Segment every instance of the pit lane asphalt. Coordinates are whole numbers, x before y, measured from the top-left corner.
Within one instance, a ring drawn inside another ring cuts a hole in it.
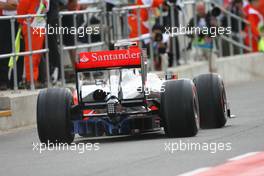
[[[0,135],[0,176],[6,175],[11,176],[17,175],[20,176],[43,176],[50,175],[63,176],[74,175],[105,176],[144,175],[159,176],[164,175],[173,176],[203,167],[208,167],[223,163],[230,158],[250,152],[260,151],[264,151],[264,81],[245,83],[229,86],[227,92],[231,104],[232,112],[238,117],[229,120],[226,127],[221,129],[207,130],[201,130],[197,136],[192,138],[186,138],[168,139],[162,133],[150,134],[139,137],[130,137],[112,138],[93,140],[87,138],[76,139],[77,143],[83,143],[96,142],[100,143],[100,150],[96,151],[87,151],[83,154],[79,154],[75,151],[46,151],[41,154],[33,149],[32,142],[38,142],[36,128],[17,131]],[[200,143],[205,142],[212,143],[216,142],[231,143],[232,151],[219,151],[213,154],[208,151],[179,151],[172,153],[165,151],[165,143],[174,142],[180,143],[180,141]]]

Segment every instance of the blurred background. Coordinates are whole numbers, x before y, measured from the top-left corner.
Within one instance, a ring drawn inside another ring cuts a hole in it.
[[[36,89],[52,86],[64,86],[68,83],[74,82],[75,77],[74,64],[78,59],[79,52],[87,51],[112,50],[116,42],[136,41],[140,47],[147,48],[149,57],[149,71],[161,71],[165,73],[171,68],[179,67],[181,65],[191,65],[197,62],[208,61],[210,71],[215,72],[214,62],[220,58],[254,52],[264,52],[264,28],[263,23],[264,1],[258,0],[114,0],[0,0],[0,85],[0,90]]]

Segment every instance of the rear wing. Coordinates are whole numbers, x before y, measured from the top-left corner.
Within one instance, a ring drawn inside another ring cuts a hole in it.
[[[79,72],[97,70],[122,69],[120,68],[142,68],[142,59],[141,49],[138,47],[133,46],[127,49],[117,50],[104,51],[88,52],[84,52],[80,53],[79,61],[75,64],[76,71]]]
[[[87,52],[80,53],[80,55],[79,60],[75,63],[76,79],[76,87],[78,94],[78,102],[84,105],[85,105],[85,101],[84,103],[81,96],[81,84],[79,78],[78,73],[83,72],[104,70],[119,69],[139,68],[141,70],[142,86],[142,94],[144,98],[145,96],[145,86],[147,75],[147,50],[145,49],[141,49],[137,46],[131,46],[129,47],[124,49],[116,50],[105,51]]]

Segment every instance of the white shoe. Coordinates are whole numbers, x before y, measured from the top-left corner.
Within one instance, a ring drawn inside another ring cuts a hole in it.
[[[57,80],[58,82],[59,71],[58,67],[55,67],[54,71],[53,72],[51,78],[52,80],[52,84],[56,84]]]

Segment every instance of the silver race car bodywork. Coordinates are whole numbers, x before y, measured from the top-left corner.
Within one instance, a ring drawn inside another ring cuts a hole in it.
[[[123,99],[127,99],[138,98],[141,96],[142,89],[142,85],[141,76],[138,70],[134,69],[136,70],[123,70],[122,73],[122,78],[120,78],[120,74],[119,71],[110,71],[108,72],[112,75],[105,75],[104,73],[103,79],[95,79],[93,84],[83,85],[81,85],[82,98],[86,101],[95,101],[94,96],[94,92],[100,90],[113,95],[117,97],[120,95],[120,91],[122,91]],[[157,74],[152,73],[148,73],[147,76],[145,90],[147,96],[153,98],[159,98],[160,94],[163,90],[162,85],[164,81],[160,79]],[[122,81],[119,80],[122,79]]]

